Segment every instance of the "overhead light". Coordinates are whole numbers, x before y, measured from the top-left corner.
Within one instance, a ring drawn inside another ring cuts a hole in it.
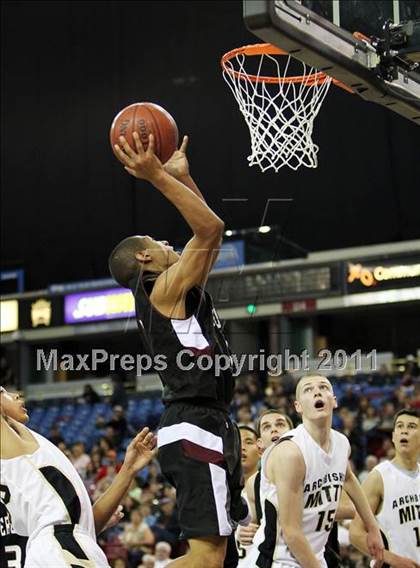
[[[258,230],[261,233],[267,233],[271,231],[271,227],[269,226],[260,226]]]
[[[229,237],[233,235],[233,231],[228,229],[228,230],[225,231],[225,236]]]

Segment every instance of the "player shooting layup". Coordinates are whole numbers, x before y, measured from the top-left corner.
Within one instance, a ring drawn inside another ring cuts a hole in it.
[[[253,540],[254,547],[247,566],[262,568],[280,567],[325,568],[324,549],[336,515],[342,488],[346,490],[367,528],[369,553],[381,564],[383,553],[383,546],[379,530],[366,498],[349,465],[350,448],[347,438],[331,428],[333,410],[337,404],[330,382],[322,376],[306,376],[299,381],[296,391],[296,410],[302,417],[303,424],[287,433],[264,453],[261,466],[261,494],[263,514],[261,525]]]
[[[122,136],[114,149],[128,172],[135,177],[147,180],[178,209],[192,230],[193,236],[179,256],[166,241],[157,241],[148,236],[134,236],[121,241],[111,254],[109,262],[111,274],[123,286],[131,288],[135,298],[137,321],[143,341],[153,358],[164,355],[165,367],[158,369],[164,388],[163,398],[166,408],[161,419],[158,435],[159,460],[163,473],[176,488],[181,537],[188,539],[190,547],[187,555],[174,561],[170,566],[196,568],[221,568],[224,560],[227,538],[235,527],[235,522],[245,519],[248,514],[247,506],[240,494],[243,486],[240,452],[240,435],[227,414],[235,386],[230,366],[216,376],[214,368],[203,369],[197,364],[198,356],[205,354],[211,357],[223,356],[229,361],[230,353],[210,296],[203,289],[218,252],[223,237],[224,223],[207,205],[189,173],[186,153],[187,137],[164,167],[155,154],[152,134],[145,152],[138,136],[134,132],[135,152]],[[181,369],[179,355],[189,349],[188,355],[182,355]]]
[[[362,485],[382,533],[385,545],[384,560],[391,568],[420,568],[420,466],[419,462],[420,452],[420,420],[418,414],[415,410],[403,409],[395,415],[392,437],[396,452],[395,458],[391,461],[385,461],[376,466],[370,473]],[[360,518],[356,517],[350,528],[350,536],[352,544],[362,552],[366,554],[366,533]]]

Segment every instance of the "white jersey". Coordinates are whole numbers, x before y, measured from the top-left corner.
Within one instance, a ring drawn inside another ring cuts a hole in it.
[[[39,445],[38,449],[31,454],[19,456],[15,458],[1,460],[1,471],[0,476],[1,484],[7,487],[10,496],[6,505],[11,514],[14,530],[20,535],[34,538],[37,532],[48,525],[65,524],[77,524],[96,539],[92,507],[87,491],[80,477],[74,467],[68,459],[59,449],[46,439],[35,432],[29,430]]]
[[[384,489],[382,507],[376,518],[384,537],[385,547],[394,553],[411,559],[420,564],[420,468],[415,472],[407,471],[388,461],[384,461],[374,468],[382,477]]]
[[[83,566],[87,568],[109,566],[102,550],[97,546],[92,506],[84,484],[73,465],[59,449],[46,439],[35,432],[29,430],[39,446],[33,453],[0,460],[0,479],[1,499],[10,513],[14,529],[17,534],[29,537],[26,550],[27,555],[25,566],[32,568],[60,568],[71,564]]]
[[[283,435],[281,439],[266,450],[262,457],[260,494],[263,516],[261,524],[253,540],[253,549],[248,566],[278,566],[282,565],[297,568],[299,564],[287,546],[278,527],[278,505],[276,487],[266,477],[265,470],[267,459],[275,445],[287,439],[293,441],[301,451],[306,467],[303,492],[304,506],[302,520],[302,526],[304,534],[321,565],[326,567],[324,556],[324,549],[334,520],[346,474],[350,449],[349,443],[346,437],[335,430],[331,430],[330,437],[330,447],[328,453],[320,447],[301,424],[295,429]]]

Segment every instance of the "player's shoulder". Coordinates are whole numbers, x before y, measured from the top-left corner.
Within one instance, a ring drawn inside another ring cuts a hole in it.
[[[381,463],[374,467],[369,473],[362,483],[362,486],[366,494],[371,495],[376,495],[382,497],[384,492],[384,479],[386,479],[386,472],[388,469],[388,465],[384,466],[385,462],[381,462]],[[386,464],[390,464],[387,461]]]
[[[291,431],[281,437],[272,447],[271,455],[276,456],[282,456],[282,459],[287,458],[295,460],[298,459],[302,459],[302,451],[298,444],[296,443],[297,439],[296,435],[294,431]]]
[[[344,444],[346,447],[350,445],[349,442],[348,438],[345,435],[338,431],[334,429],[331,429],[331,436],[333,436],[337,443],[340,444]]]

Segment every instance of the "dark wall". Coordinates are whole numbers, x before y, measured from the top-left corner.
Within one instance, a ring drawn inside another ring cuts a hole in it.
[[[314,135],[320,147],[318,169],[263,174],[256,168],[248,168],[249,134],[229,89],[220,75],[219,60],[223,53],[239,45],[257,41],[242,25],[242,2],[163,2],[72,1],[52,2],[2,2],[2,266],[23,265],[26,270],[28,288],[39,288],[49,283],[107,276],[107,253],[122,238],[132,233],[150,234],[182,245],[189,234],[185,223],[150,185],[132,180],[112,155],[107,137],[113,116],[123,107],[135,101],[153,101],[167,108],[175,117],[181,132],[191,134],[190,157],[192,172],[209,201],[229,227],[259,226],[268,198],[293,197],[294,202],[271,207],[266,222],[283,226],[284,235],[310,250],[419,238],[420,129],[407,120],[332,87],[316,122]],[[224,204],[222,197],[249,197],[249,203]]]

